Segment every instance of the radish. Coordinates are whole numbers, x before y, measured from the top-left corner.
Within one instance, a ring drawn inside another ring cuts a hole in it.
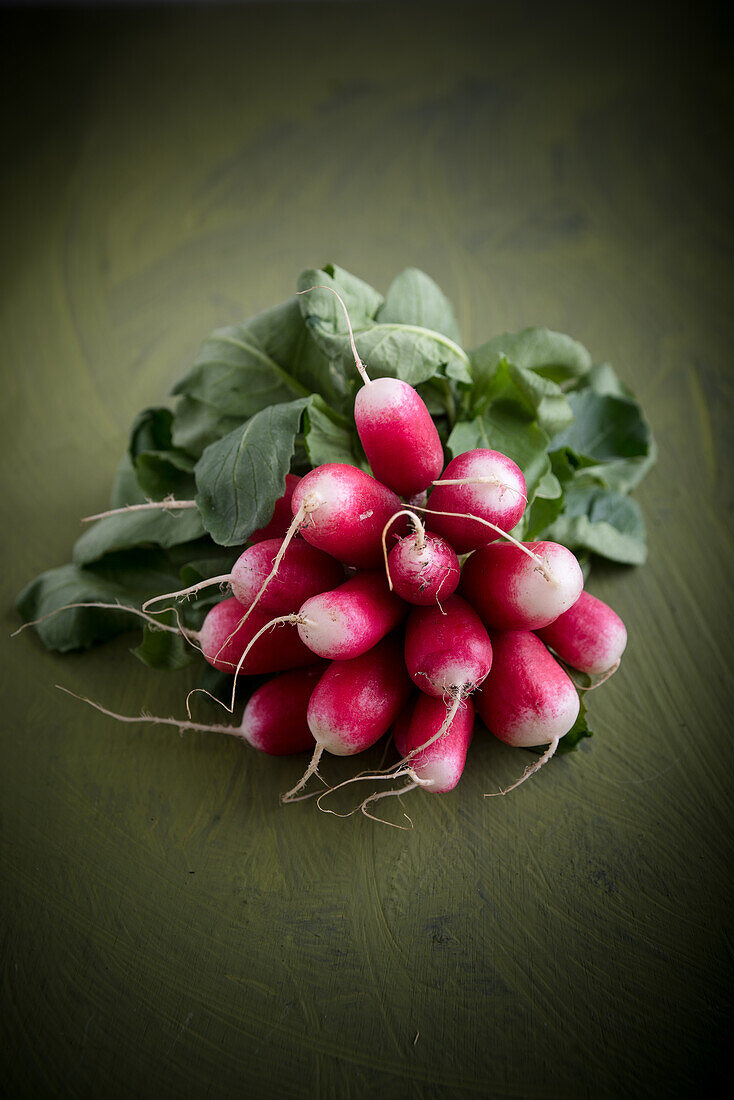
[[[443,536],[459,554],[475,550],[515,527],[523,515],[527,501],[526,483],[520,468],[510,459],[499,452],[487,449],[475,449],[459,455],[450,462],[442,474],[428,500],[427,524],[431,530]],[[488,525],[499,529],[493,535],[488,529]]]
[[[501,741],[516,747],[533,747],[549,744],[549,748],[536,762],[526,769],[522,777],[500,793],[504,794],[513,789],[544,765],[554,754],[562,737],[573,727],[579,712],[579,697],[571,680],[536,635],[528,631],[493,631],[491,635],[494,657],[493,666],[477,698],[477,709],[486,726]]]
[[[263,527],[252,532],[249,537],[249,543],[255,543],[275,538],[283,539],[287,533],[292,519],[291,501],[294,490],[300,479],[297,475],[289,473],[285,475],[285,493],[276,501],[273,515],[269,522]]]
[[[268,681],[255,691],[248,701],[239,726],[208,724],[142,714],[138,716],[124,716],[114,712],[89,699],[58,685],[59,689],[119,721],[130,723],[144,722],[171,725],[183,730],[223,733],[242,738],[256,750],[275,756],[296,754],[313,748],[314,741],[306,720],[308,702],[314,687],[323,671],[323,666],[314,667],[287,672]]]
[[[418,698],[409,700],[403,708],[393,726],[392,735],[394,743],[402,758],[399,765],[372,774],[362,773],[322,793],[317,800],[318,808],[339,817],[348,817],[359,809],[373,820],[399,828],[404,827],[377,817],[367,811],[367,806],[376,801],[389,797],[399,797],[419,786],[432,793],[446,793],[456,786],[464,769],[468,748],[472,738],[474,721],[474,708],[470,700],[466,699],[446,730],[435,740],[445,720],[445,707],[439,699],[418,692]],[[370,795],[356,809],[344,814],[322,806],[323,799],[337,790],[357,781],[390,780],[406,775],[410,781],[403,787]],[[423,747],[430,735],[431,741],[429,747]],[[409,761],[409,766],[402,767],[403,761]]]
[[[478,615],[466,601],[454,594],[446,601],[443,610],[437,607],[416,607],[409,615],[406,631],[405,648],[405,663],[409,674],[416,685],[425,693],[437,698],[449,698],[452,702],[446,706],[443,725],[425,741],[422,748],[426,749],[445,734],[466,697],[486,679],[492,665],[492,647],[489,636]]]
[[[355,398],[354,415],[358,434],[373,473],[378,480],[401,496],[411,497],[426,489],[439,474],[443,465],[443,448],[435,425],[426,405],[414,387],[396,378],[387,377],[371,380],[358,354],[347,308],[341,296],[331,287],[315,286],[298,293],[305,294],[317,289],[329,290],[338,299],[345,313],[355,364],[364,384]]]
[[[406,510],[401,514],[410,516],[415,530],[397,541],[384,562],[390,587],[403,599],[412,604],[425,606],[437,603],[453,594],[458,585],[461,573],[458,557],[452,548],[439,536],[426,531],[419,518],[412,511]],[[389,523],[383,532],[383,548],[387,530]]]
[[[416,749],[420,750],[411,758],[411,769],[422,782],[423,789],[435,793],[446,793],[454,789],[462,775],[469,746],[472,739],[474,720],[474,707],[471,699],[465,699],[444,734],[427,748],[420,749],[427,739],[439,730],[445,720],[445,708],[439,699],[421,693],[410,714],[408,723],[404,720],[396,724],[393,734],[394,743],[402,758]]]
[[[295,521],[300,517],[300,533],[305,540],[343,563],[363,568],[377,568],[382,561],[381,539],[384,526],[401,507],[399,499],[391,490],[357,467],[339,463],[330,463],[318,467],[306,474],[295,488],[291,503]]]
[[[298,613],[298,632],[305,645],[317,655],[333,660],[345,660],[359,656],[374,646],[400,623],[407,613],[407,607],[397,596],[389,591],[387,583],[381,571],[365,571],[358,574],[337,588],[309,598],[302,605]]]
[[[266,628],[280,624],[280,620],[270,621],[267,614],[258,608],[243,622],[243,607],[234,597],[223,600],[210,609],[199,632],[185,631],[187,636],[197,641],[207,662],[220,671],[253,674],[274,672],[316,663],[317,658],[302,642],[293,624],[287,621],[278,632],[267,633]]]
[[[605,602],[583,591],[573,606],[558,617],[554,622],[538,631],[538,636],[568,665],[591,676],[601,675],[605,679],[615,671],[619,664],[627,642],[627,631],[621,618]]]
[[[506,543],[493,543],[475,551],[465,562],[459,591],[473,606],[490,629],[513,630],[534,630],[547,626],[575,603],[583,589],[583,574],[574,555],[562,545],[551,542],[531,542],[517,546]]]
[[[340,756],[356,754],[370,747],[387,731],[399,713],[410,693],[410,683],[402,657],[401,638],[391,634],[366,653],[350,660],[332,662],[319,680],[310,699],[308,709],[308,724],[316,742],[316,748],[309,766],[298,784],[283,796],[283,802],[291,802],[317,770],[323,751]]]
[[[246,608],[253,608],[257,602],[263,611],[279,614],[296,610],[305,599],[337,586],[344,578],[344,568],[333,558],[301,539],[295,538],[286,546],[281,537],[261,541],[245,550],[235,563],[230,573],[205,580],[181,590],[159,595],[143,603],[143,610],[164,599],[190,596],[209,586],[228,583],[235,598]]]

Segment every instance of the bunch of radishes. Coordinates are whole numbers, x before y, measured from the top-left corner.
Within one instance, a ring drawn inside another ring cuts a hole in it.
[[[355,360],[364,382],[354,405],[357,429],[374,477],[355,467],[338,463],[319,466],[301,478],[290,474],[271,521],[253,536],[230,573],[147,602],[142,611],[166,597],[191,595],[207,584],[229,583],[233,595],[212,607],[199,631],[181,630],[214,668],[234,674],[230,712],[234,709],[236,678],[241,674],[277,674],[251,695],[238,728],[147,717],[184,728],[219,730],[241,736],[257,749],[277,755],[314,750],[304,777],[282,799],[294,801],[317,769],[322,754],[353,755],[372,747],[391,727],[401,761],[367,779],[409,777],[396,794],[415,786],[437,793],[454,789],[462,773],[474,725],[474,705],[491,732],[508,745],[549,748],[523,775],[519,783],[544,763],[576,721],[580,706],[576,686],[560,662],[600,680],[616,669],[626,643],[625,625],[607,605],[583,591],[583,575],[574,554],[555,542],[518,543],[511,535],[527,504],[525,479],[516,463],[490,448],[465,452],[443,467],[443,448],[428,410],[414,387],[394,378],[370,380],[352,341]],[[375,793],[362,802],[363,811],[377,797]]]

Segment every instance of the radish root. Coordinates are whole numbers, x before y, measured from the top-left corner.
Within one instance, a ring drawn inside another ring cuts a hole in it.
[[[418,511],[464,519],[470,519],[486,526],[497,532],[502,537],[514,545],[534,561],[548,582],[558,587],[559,582],[552,572],[543,562],[541,558],[513,536],[492,522],[470,513],[457,513],[424,508],[414,505],[413,507]]]
[[[351,323],[346,305],[337,291],[330,287],[318,284],[305,290],[296,292],[300,295],[309,293],[316,289],[323,289],[333,293],[340,303],[344,312],[349,332],[349,336],[356,367],[365,384],[372,382],[367,373],[366,367],[359,355],[357,350]]]
[[[177,501],[173,496],[169,496],[160,501],[148,501],[142,504],[124,506],[119,508],[109,510],[82,518],[81,522],[86,523],[118,515],[147,510],[160,509],[173,512],[197,507],[196,500]]]
[[[320,745],[316,745],[310,762],[306,770],[298,783],[292,789],[281,796],[281,801],[283,804],[298,800],[293,797],[305,787],[312,775],[316,774],[321,779],[318,770],[318,765],[325,749]]]
[[[486,798],[506,794],[515,789],[533,775],[551,759],[555,753],[560,741],[560,737],[556,737],[550,743],[548,748],[539,759],[525,769],[521,777],[509,786],[496,792],[491,792],[483,796]]]
[[[492,484],[497,486],[504,491],[510,491],[521,497],[527,503],[527,495],[523,493],[518,489],[501,481],[499,478],[492,476],[479,476],[459,479],[442,479],[436,480],[431,483],[433,486],[446,485],[487,484]],[[503,494],[501,492],[500,500]]]
[[[149,715],[144,712],[136,716],[121,715],[84,696],[78,694],[62,686],[57,684],[57,689],[87,704],[100,712],[121,722],[128,723],[138,723],[142,722],[175,726],[182,730],[186,730],[223,733],[241,738],[242,734],[240,729],[235,726],[230,726],[198,723],[190,721],[171,718],[166,718]]]
[[[181,623],[176,609],[160,609],[159,613],[169,610],[174,610],[176,615],[178,625],[174,627],[160,622],[142,610],[119,603],[91,602],[75,602],[60,607],[46,614],[38,619],[26,622],[9,635],[15,637],[27,628],[36,626],[63,611],[78,608],[94,608],[124,611],[136,615],[158,630],[183,636],[194,648],[201,652],[201,648],[195,641],[199,636],[198,632],[185,627]]]
[[[416,549],[419,554],[424,553],[426,546],[426,535],[425,528],[419,517],[414,512],[409,509],[401,509],[392,516],[384,526],[381,537],[384,563],[390,592],[393,591],[393,584],[388,561],[388,553],[386,545],[386,538],[389,528],[396,519],[403,515],[408,516],[411,520],[415,529]]]

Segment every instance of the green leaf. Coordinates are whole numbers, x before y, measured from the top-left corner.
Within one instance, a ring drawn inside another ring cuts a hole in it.
[[[345,289],[334,279],[324,279],[324,272],[309,270],[299,278],[299,288],[306,289],[321,281],[337,290],[346,301],[359,353],[371,377],[397,377],[413,385],[417,385],[437,375],[445,375],[467,383],[471,382],[468,356],[456,343],[441,333],[416,325],[374,322],[369,311],[373,303],[372,299],[341,293]],[[301,297],[303,315],[315,341],[326,356],[339,362],[347,378],[353,379],[353,390],[357,389],[359,378],[354,362],[344,313],[334,295],[325,290],[316,290]]]
[[[397,323],[414,325],[441,333],[457,344],[461,343],[460,332],[451,303],[437,284],[428,275],[416,268],[407,268],[394,279],[388,291],[384,302],[377,313],[376,320],[380,323]]]
[[[97,566],[83,568],[70,564],[46,571],[28,584],[17,597],[16,607],[25,622],[36,620],[70,603],[87,602],[119,603],[124,606],[138,606],[148,598],[176,587],[177,575],[169,571],[163,553],[154,551],[135,551],[111,556]],[[141,627],[141,618],[114,609],[76,608],[58,613],[34,628],[47,648],[61,652],[83,649],[127,631]]]
[[[559,542],[573,550],[584,549],[624,564],[643,564],[647,554],[644,522],[638,504],[628,497],[605,489],[578,485],[572,482],[566,485],[564,512],[547,528],[542,537]]]
[[[513,460],[521,469],[526,480],[528,499],[531,503],[541,483],[550,470],[550,461],[546,452],[549,436],[533,422],[519,418],[506,410],[494,407],[473,420],[458,422],[449,436],[448,447],[453,457],[457,455],[476,448],[487,448],[499,451]]]
[[[656,460],[657,450],[651,431],[636,400],[599,393],[589,387],[568,395],[574,417],[573,423],[552,441],[554,450],[562,447],[574,453],[586,468],[587,474],[594,476],[608,488],[623,493],[629,492],[640,482]]]
[[[353,424],[345,418],[333,412],[320,397],[315,396],[306,413],[305,443],[310,463],[314,467],[327,463],[343,463],[360,467],[365,470],[369,468]]]
[[[613,367],[609,364],[604,363],[594,365],[587,374],[578,379],[573,388],[575,389],[588,388],[601,395],[613,396],[635,400],[633,393],[618,377]]]
[[[558,384],[537,374],[528,368],[518,366],[501,358],[491,376],[485,375],[472,391],[472,407],[477,411],[482,411],[489,405],[507,407],[517,415],[522,415],[535,420],[551,437],[569,425],[573,419],[573,413],[568,399]]]
[[[219,329],[210,335],[204,343],[192,369],[173,389],[174,395],[188,395],[226,415],[247,418],[272,404],[288,401],[297,395],[305,395],[307,391],[264,350],[258,335],[253,330],[253,320],[242,324]]]
[[[560,740],[557,751],[558,754],[562,754],[576,751],[581,741],[587,738],[594,736],[594,731],[590,728],[586,708],[582,698],[581,697],[579,713],[574,725],[568,733]]]
[[[591,367],[591,358],[585,347],[570,337],[543,327],[531,327],[518,332],[500,335],[482,345],[470,353],[472,372],[477,383],[481,386],[492,377],[500,361],[504,359],[518,367],[533,371],[556,383],[579,378],[586,374]]]
[[[187,395],[183,395],[179,399],[175,407],[172,429],[172,435],[174,446],[183,450],[197,459],[206,447],[224,436],[241,424],[243,418],[224,414],[215,408]]]
[[[144,545],[156,545],[167,548],[199,538],[206,532],[197,508],[191,508],[171,512],[160,509],[148,511],[132,512],[103,518],[87,529],[77,540],[74,546],[72,557],[74,564],[82,566],[97,562],[108,553]]]
[[[190,497],[193,490],[192,472],[194,464],[191,456],[173,447],[172,436],[173,413],[167,407],[148,408],[138,415],[131,429],[129,452],[135,470],[138,483],[143,492],[154,499],[162,499],[169,494]]]
[[[138,482],[135,468],[130,454],[127,450],[119,461],[110,497],[109,508],[114,509],[124,507],[131,504],[145,503],[147,499]]]
[[[197,650],[182,636],[159,630],[147,624],[144,628],[142,642],[130,652],[149,667],[160,670],[175,671],[188,666],[198,658]],[[175,612],[171,612],[165,615],[156,616],[165,624],[177,626]]]
[[[273,514],[276,501],[284,492],[286,474],[289,470],[304,409],[311,404],[313,398],[307,397],[273,406],[254,415],[246,423],[206,449],[196,467],[197,502],[205,527],[218,544],[228,546],[244,544],[251,532],[267,523]]]

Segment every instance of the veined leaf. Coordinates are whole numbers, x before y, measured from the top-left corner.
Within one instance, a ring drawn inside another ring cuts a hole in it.
[[[70,564],[46,571],[28,584],[17,597],[16,607],[25,622],[36,620],[68,604],[84,602],[118,603],[123,606],[138,606],[149,597],[176,587],[178,578],[170,569],[161,551],[133,551],[107,557],[101,564],[85,568]],[[54,615],[34,628],[47,649],[65,652],[86,648],[124,632],[141,626],[141,618],[115,609],[73,608]]]
[[[640,482],[656,460],[657,448],[650,428],[643,415],[639,404],[633,399],[614,396],[586,388],[570,394],[568,398],[574,415],[573,423],[553,440],[553,449],[564,448],[578,456],[589,475],[593,475],[608,488],[623,493],[628,492]]]
[[[312,398],[308,397],[273,406],[254,415],[245,424],[206,449],[196,467],[197,502],[206,528],[216,542],[224,546],[243,545],[251,532],[270,520],[277,500],[284,492],[286,474],[289,470],[304,409],[311,404]]]
[[[177,400],[172,427],[172,437],[174,446],[183,450],[197,459],[206,447],[236,428],[242,421],[241,417],[226,415],[213,407],[187,395],[183,395]]]
[[[547,528],[542,537],[559,542],[574,550],[585,549],[620,563],[629,564],[644,564],[647,554],[644,522],[638,504],[630,498],[603,488],[580,487],[571,482],[565,488],[565,511]]]
[[[394,279],[376,316],[377,323],[396,323],[414,325],[441,333],[457,344],[461,343],[460,332],[451,303],[437,284],[425,273],[415,268],[407,268]]]
[[[481,386],[490,379],[501,360],[505,359],[516,366],[537,372],[541,376],[557,383],[580,378],[591,369],[591,356],[584,346],[570,337],[543,327],[530,327],[515,333],[509,333],[493,338],[470,353],[473,375],[476,383]]]
[[[85,530],[75,543],[72,555],[73,562],[80,566],[91,564],[99,560],[109,553],[152,544],[167,548],[200,538],[206,532],[197,508],[189,508],[182,510],[156,510],[123,513],[101,519]]]
[[[361,447],[358,436],[352,422],[332,412],[320,396],[315,396],[306,413],[305,445],[311,465],[315,467],[327,463],[345,463],[369,471],[369,467]]]

